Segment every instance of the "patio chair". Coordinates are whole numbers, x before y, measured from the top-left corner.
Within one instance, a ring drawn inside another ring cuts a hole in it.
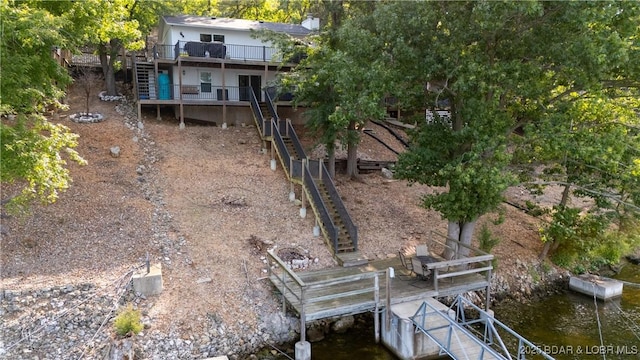
[[[429,256],[429,253],[427,245],[422,244],[416,246],[416,256]]]
[[[413,270],[413,266],[411,262],[407,260],[405,253],[403,251],[399,251],[399,257],[402,265],[405,269],[409,270],[409,274],[407,275],[402,274],[397,276],[401,279],[409,279],[413,278],[414,271]]]

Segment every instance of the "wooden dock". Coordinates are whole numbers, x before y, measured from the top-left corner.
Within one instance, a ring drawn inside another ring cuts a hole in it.
[[[273,253],[269,251],[269,257],[272,263],[269,279],[283,297],[283,310],[288,303],[300,316],[302,323],[332,317],[358,314],[367,312],[390,305],[433,297],[434,298],[455,295],[470,291],[489,289],[492,255],[487,255],[431,264],[436,267],[451,269],[453,265],[462,270],[452,271],[435,271],[433,276],[426,280],[420,279],[403,267],[399,258],[372,261],[364,265],[352,267],[337,267],[315,271],[293,272]],[[387,285],[388,268],[394,268],[395,278],[390,278]]]

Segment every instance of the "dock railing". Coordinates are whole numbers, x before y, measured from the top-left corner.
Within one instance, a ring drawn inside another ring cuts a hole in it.
[[[290,303],[298,310],[301,321],[301,341],[305,341],[305,326],[307,318],[305,309],[314,303],[341,300],[371,295],[370,301],[366,301],[370,308],[377,311],[380,304],[380,278],[385,276],[385,270],[364,272],[351,275],[330,278],[309,282],[305,282],[281,259],[272,250],[268,250],[269,274],[271,281],[282,294],[283,312],[286,312],[286,302],[288,297]],[[371,278],[371,286],[360,286],[355,290],[344,284],[362,281]],[[316,290],[320,291],[325,295],[311,297],[306,295]],[[335,316],[340,314],[324,314],[319,318]]]
[[[493,267],[492,263],[494,256],[476,248],[469,246],[436,231],[431,231],[431,235],[427,245],[431,252],[435,254],[447,248],[451,249],[452,247],[443,242],[436,240],[437,237],[443,238],[457,247],[464,247],[469,249],[469,256],[463,258],[448,260],[444,259],[441,261],[426,264],[427,268],[432,271],[432,278],[434,289],[438,292],[438,284],[440,280],[448,279],[453,282],[458,277],[473,274],[484,274],[487,283],[490,283]]]

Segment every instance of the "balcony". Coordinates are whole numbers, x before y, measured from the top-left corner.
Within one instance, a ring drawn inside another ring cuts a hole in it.
[[[206,83],[201,84],[182,84],[182,86],[174,84],[162,85],[157,85],[150,91],[141,91],[139,96],[141,100],[152,100],[154,104],[160,100],[166,100],[173,103],[176,100],[186,103],[212,103],[225,101],[238,103],[250,101],[252,87],[247,87],[227,86],[223,89],[222,87]]]
[[[178,57],[187,58],[203,59],[207,58],[243,61],[274,62],[280,62],[281,58],[276,48],[265,46],[257,46],[230,44],[178,41],[175,45],[170,45],[156,44],[153,49],[154,55],[154,59],[175,61]]]

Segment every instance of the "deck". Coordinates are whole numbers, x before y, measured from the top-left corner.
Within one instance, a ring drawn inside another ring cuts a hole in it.
[[[269,278],[273,285],[279,290],[284,302],[290,305],[300,316],[303,322],[338,316],[353,315],[372,311],[387,304],[392,305],[417,300],[455,295],[470,291],[487,290],[490,284],[491,269],[484,264],[492,259],[491,255],[441,262],[442,267],[450,268],[452,263],[464,270],[437,272],[427,280],[420,279],[403,267],[399,258],[372,261],[364,265],[353,267],[336,267],[327,269],[294,273],[288,269],[274,253],[268,253],[274,265]],[[390,279],[387,287],[387,268],[394,268],[395,278]],[[389,300],[387,300],[387,288],[389,292]]]

